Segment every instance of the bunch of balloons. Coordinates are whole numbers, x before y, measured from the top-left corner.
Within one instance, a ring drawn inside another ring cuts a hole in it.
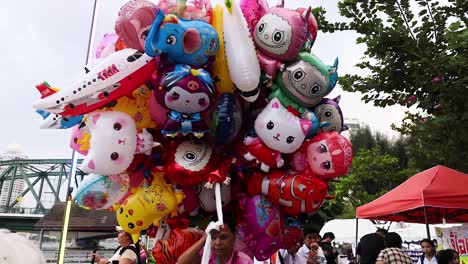
[[[346,174],[353,159],[352,147],[347,139],[339,134],[346,129],[339,104],[340,96],[333,99],[324,98],[334,89],[338,79],[338,59],[330,66],[310,52],[317,37],[317,24],[310,7],[290,9],[281,4],[270,8],[265,0],[228,0],[213,7],[208,0],[162,0],[158,3],[141,0],[131,0],[120,9],[115,25],[115,33],[106,34],[97,48],[95,61],[85,67],[85,72],[79,80],[64,89],[53,88],[45,82],[36,86],[42,98],[33,104],[44,119],[41,128],[72,128],[70,147],[85,156],[81,169],[89,174],[80,185],[75,199],[82,207],[93,210],[106,209],[115,211],[119,223],[125,231],[137,237],[145,230],[159,238],[153,250],[154,258],[172,264],[195,237],[186,220],[194,221],[220,211],[235,211],[237,216],[239,248],[260,260],[268,259],[278,248],[288,248],[300,239],[302,226],[297,216],[316,212],[328,196],[328,181]]]

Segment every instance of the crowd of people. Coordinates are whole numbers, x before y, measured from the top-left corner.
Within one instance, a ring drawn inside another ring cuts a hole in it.
[[[275,261],[270,263],[275,264],[341,264],[338,254],[332,245],[335,235],[330,232],[326,233],[321,237],[318,230],[310,227],[303,227],[303,239],[288,249],[282,249],[278,251]],[[356,258],[350,258],[348,263],[373,264],[414,264],[409,255],[402,250],[402,238],[396,233],[379,228],[375,233],[368,234],[362,237],[356,249]],[[250,257],[241,251],[235,251],[234,246],[236,239],[236,227],[234,219],[226,218],[223,225],[210,231],[211,239],[211,253],[210,264],[252,264],[255,262]],[[0,230],[0,243],[3,247],[0,251],[0,264],[39,263],[45,263],[45,259],[37,246],[31,241],[17,234],[4,230]],[[144,264],[148,255],[144,245],[139,241],[134,241],[131,235],[118,228],[119,233],[117,239],[119,246],[111,257],[107,259],[102,257],[97,253],[90,254],[95,264]],[[459,264],[459,254],[451,249],[437,251],[434,242],[428,239],[423,239],[420,243],[423,254],[417,259],[417,264]],[[200,263],[203,253],[204,246],[208,235],[200,230],[203,234],[202,238],[194,244],[179,257],[177,264]]]

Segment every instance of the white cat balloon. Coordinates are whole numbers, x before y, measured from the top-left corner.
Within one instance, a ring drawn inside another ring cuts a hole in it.
[[[106,112],[95,112],[88,115],[86,123],[90,130],[91,137],[90,142],[90,147],[88,153],[81,166],[81,170],[88,173],[95,173],[103,175],[109,175],[122,173],[127,169],[133,160],[134,154],[145,153],[149,155],[153,147],[160,145],[153,141],[153,136],[144,129],[142,134],[137,134],[136,126],[132,118],[128,115],[124,113],[115,111],[110,111]]]
[[[243,141],[248,151],[244,156],[245,159],[250,160],[256,159],[258,163],[261,162],[261,169],[267,173],[270,167],[275,167],[279,168],[284,165],[284,161],[281,156],[281,153],[293,153],[301,146],[307,134],[312,127],[311,121],[297,117],[283,107],[277,98],[273,98],[257,117],[255,121],[254,129],[258,137],[248,137]]]

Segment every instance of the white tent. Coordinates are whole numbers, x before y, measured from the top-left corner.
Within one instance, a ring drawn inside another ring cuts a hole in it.
[[[380,227],[387,229],[388,225],[390,225],[389,232],[396,232],[401,236],[403,241],[417,241],[426,238],[426,228],[424,224],[405,223],[401,222],[397,223],[394,222],[390,224],[389,222],[383,225],[374,225],[370,220],[364,219],[359,219],[358,236],[358,241],[363,236],[369,233],[373,233]],[[320,233],[322,235],[326,232],[333,232],[335,236],[334,242],[343,242],[355,244],[356,236],[356,219],[336,219],[326,223],[321,230]],[[435,228],[430,225],[430,231],[432,239],[436,237]]]

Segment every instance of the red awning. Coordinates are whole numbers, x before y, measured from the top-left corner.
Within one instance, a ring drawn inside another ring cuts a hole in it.
[[[444,217],[447,223],[453,223],[468,222],[468,174],[466,174],[440,165],[419,173],[413,176],[403,183],[377,199],[356,209],[356,218],[392,221],[400,221],[418,223],[424,223],[424,207],[426,207],[429,224],[433,224],[442,223]]]

